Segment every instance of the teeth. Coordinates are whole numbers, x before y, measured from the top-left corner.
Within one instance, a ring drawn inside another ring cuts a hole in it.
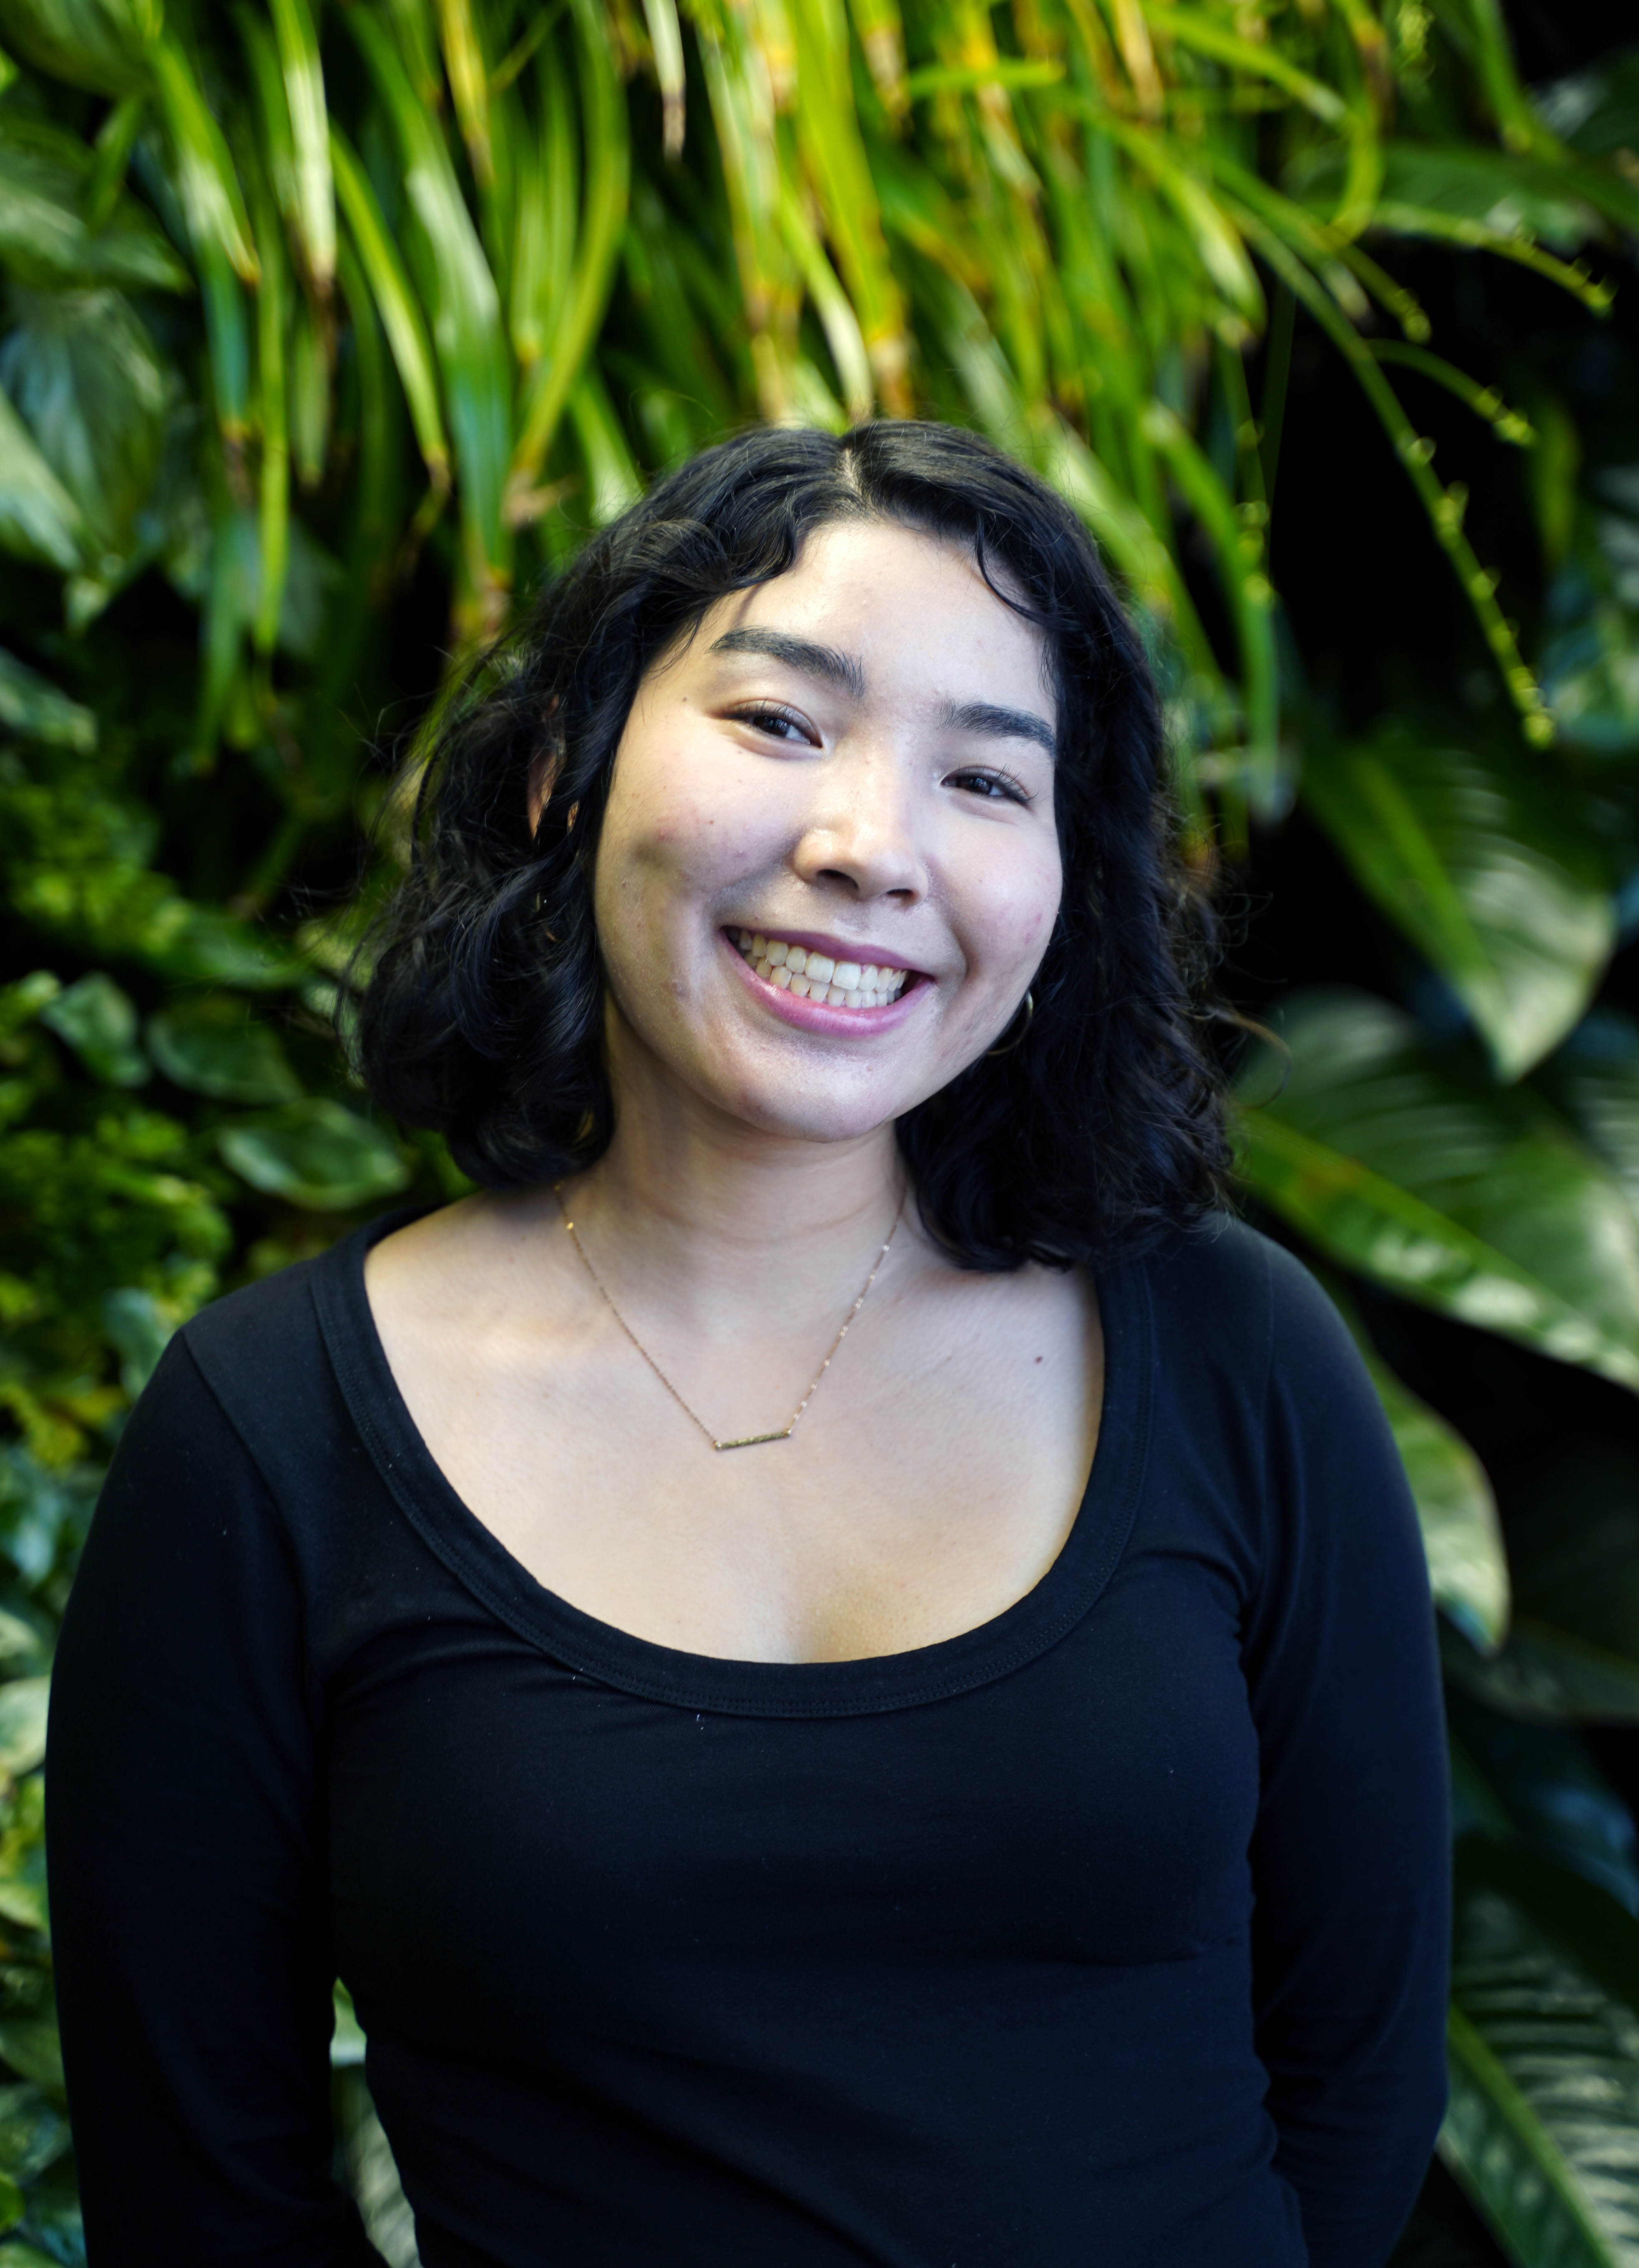
[[[830,956],[739,927],[731,932],[755,974],[779,989],[834,1005],[869,1009],[888,1005],[900,994],[908,980],[907,970],[845,961],[834,962]]]

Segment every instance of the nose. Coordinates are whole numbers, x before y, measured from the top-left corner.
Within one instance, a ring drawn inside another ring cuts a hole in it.
[[[888,899],[908,908],[927,895],[930,881],[924,848],[920,839],[912,790],[902,766],[886,751],[859,752],[825,766],[818,777],[816,799],[794,852],[793,865],[800,880],[823,888],[842,889],[856,901]]]

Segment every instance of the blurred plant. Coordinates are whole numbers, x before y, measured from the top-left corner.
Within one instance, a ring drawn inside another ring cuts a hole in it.
[[[440,1149],[372,1123],[325,1036],[352,929],[356,843],[384,792],[365,751],[385,703],[421,696],[652,474],[750,416],[823,423],[914,410],[973,423],[1039,466],[1082,512],[1128,585],[1165,682],[1193,855],[1205,865],[1302,799],[1484,1049],[1444,1046],[1388,1002],[1334,995],[1291,1004],[1292,1081],[1246,1123],[1252,1187],[1316,1252],[1359,1278],[1639,1388],[1639,1030],[1585,1012],[1614,946],[1622,815],[1589,767],[1639,749],[1639,491],[1621,463],[1584,473],[1562,410],[1513,404],[1432,350],[1429,317],[1378,254],[1412,243],[1524,266],[1600,316],[1610,289],[1590,267],[1639,232],[1631,63],[1533,99],[1520,85],[1495,0],[458,0],[243,1],[0,0],[0,838],[11,980],[0,993],[0,2058],[1,2268],[79,2257],[40,1895],[39,1734],[52,1635],[102,1462],[170,1330],[225,1284],[292,1259],[399,1193],[427,1201],[461,1186]],[[1521,2261],[1616,2261],[1636,2212],[1626,2046],[1639,1999],[1628,1848],[1552,1795],[1592,1788],[1573,1735],[1529,1755],[1474,1734],[1466,1769],[1487,1856],[1465,1879],[1449,2161]],[[1341,357],[1449,563],[1519,727],[1474,737],[1294,731],[1280,703],[1297,679],[1267,553],[1297,325]],[[1639,1634],[1608,1568],[1532,1559],[1507,1644],[1509,1571],[1488,1480],[1472,1449],[1370,1354],[1416,1487],[1457,1680],[1494,1714],[1639,1714]],[[1402,394],[1447,394],[1505,448],[1530,449],[1553,585],[1539,680]],[[337,2099],[344,2154],[393,2257],[406,2242],[344,2024]],[[1567,2107],[1596,2078],[1618,2106],[1595,2139]],[[1590,2021],[1554,2029],[1573,1971]]]

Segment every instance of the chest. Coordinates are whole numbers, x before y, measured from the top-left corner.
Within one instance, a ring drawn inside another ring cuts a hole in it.
[[[889,1998],[1034,1978],[1049,1998],[1074,1973],[1187,1958],[1245,1930],[1249,1904],[1246,1849],[1257,1804],[1258,1760],[1227,1587],[1200,1563],[1132,1562],[1069,1635],[1017,1671],[922,1705],[809,1717],[656,1703],[560,1665],[478,1617],[398,1632],[372,1647],[334,1693],[330,1842],[339,1959],[369,2023],[466,2053],[550,2054],[567,2034],[632,2039],[692,2058],[783,2010],[811,2029]]]
[[[1091,1288],[1065,1279],[1044,1287],[977,1285],[966,1306],[946,1300],[936,1312],[886,1300],[857,1324],[821,1373],[824,1350],[776,1327],[744,1347],[661,1349],[658,1367],[603,1309],[545,1337],[509,1329],[505,1318],[468,1335],[384,1331],[395,1377],[433,1458],[467,1506],[540,1583],[588,1614],[633,1635],[687,1652],[749,1660],[842,1660],[923,1646],[993,1618],[1040,1581],[1073,1525],[1095,1452],[1103,1383],[1101,1336]],[[806,1404],[789,1437],[719,1453],[709,1440],[784,1428],[801,1398]]]

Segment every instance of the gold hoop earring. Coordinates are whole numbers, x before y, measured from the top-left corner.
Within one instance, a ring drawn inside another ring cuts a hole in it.
[[[987,1056],[991,1057],[1003,1056],[1011,1052],[1022,1043],[1027,1034],[1033,1014],[1033,993],[1027,990],[1023,1005],[1023,1022],[1015,1037],[987,1051]]]

